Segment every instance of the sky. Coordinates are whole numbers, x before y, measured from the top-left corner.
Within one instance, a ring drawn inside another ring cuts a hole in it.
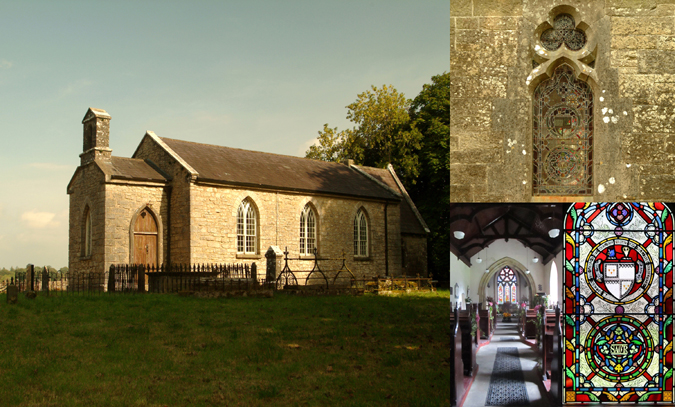
[[[0,0],[0,143],[0,267],[24,267],[29,263],[59,268],[68,265],[68,218],[69,198],[65,188],[77,167],[82,149],[82,120],[89,107],[104,109],[110,114],[110,146],[115,156],[130,157],[148,129],[163,137],[302,157],[325,123],[340,130],[353,127],[344,108],[372,86],[392,85],[412,100],[433,77],[449,70],[449,4],[447,0],[275,1],[60,1]]]

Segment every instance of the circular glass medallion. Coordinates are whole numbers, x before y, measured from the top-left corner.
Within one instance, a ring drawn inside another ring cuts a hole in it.
[[[592,328],[588,334],[585,345],[585,356],[588,364],[595,373],[609,381],[616,382],[633,380],[643,374],[652,360],[654,349],[652,337],[642,323],[637,319],[623,315],[617,315],[603,318]]]
[[[546,170],[549,177],[558,181],[564,181],[578,173],[581,165],[580,160],[576,151],[563,147],[558,147],[549,153],[546,159]]]
[[[580,115],[578,111],[568,105],[558,105],[549,110],[546,115],[546,123],[551,134],[556,137],[569,137],[576,133],[580,122]]]
[[[634,302],[642,296],[650,286],[654,275],[653,264],[651,257],[644,246],[633,240],[623,237],[612,237],[601,242],[593,248],[586,261],[584,276],[589,287],[602,299],[616,305]]]

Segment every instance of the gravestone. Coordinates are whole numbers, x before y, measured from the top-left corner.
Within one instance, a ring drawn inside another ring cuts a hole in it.
[[[28,291],[34,291],[34,265],[29,263],[26,267],[26,279],[25,283],[26,285],[25,289]]]
[[[7,288],[7,303],[10,304],[16,304],[18,300],[18,289],[16,285],[14,283],[13,278],[10,284]]]
[[[42,274],[41,289],[41,291],[48,293],[49,291],[49,275],[47,267],[44,267]]]
[[[266,279],[267,283],[275,281],[283,269],[283,263],[284,255],[282,250],[277,246],[270,246],[265,254],[266,260]]]
[[[252,282],[254,287],[258,285],[257,272],[257,266],[255,262],[254,261],[251,265],[250,274]]]

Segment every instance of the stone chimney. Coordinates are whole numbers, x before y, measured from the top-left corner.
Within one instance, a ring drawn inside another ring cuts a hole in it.
[[[80,154],[81,160],[81,166],[97,160],[110,160],[112,151],[109,147],[109,128],[111,116],[105,110],[93,108],[89,108],[83,120],[83,153]]]
[[[355,164],[353,159],[343,159],[341,163],[347,166],[350,166]]]

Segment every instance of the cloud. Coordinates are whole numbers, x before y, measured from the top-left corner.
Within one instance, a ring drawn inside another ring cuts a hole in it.
[[[0,69],[8,69],[12,67],[13,65],[13,63],[9,61],[3,59],[1,60],[0,61]]]
[[[34,168],[52,171],[57,171],[62,170],[71,169],[74,167],[71,165],[60,164],[45,162],[37,162],[35,163],[29,163],[28,165],[29,167]]]
[[[21,216],[22,221],[27,222],[29,228],[36,229],[40,229],[51,228],[59,226],[60,222],[54,220],[56,213],[44,212],[31,211],[27,212],[24,212]]]
[[[297,155],[301,157],[305,157],[305,154],[308,149],[313,145],[318,145],[318,138],[313,138],[308,140],[301,144],[296,153]]]

